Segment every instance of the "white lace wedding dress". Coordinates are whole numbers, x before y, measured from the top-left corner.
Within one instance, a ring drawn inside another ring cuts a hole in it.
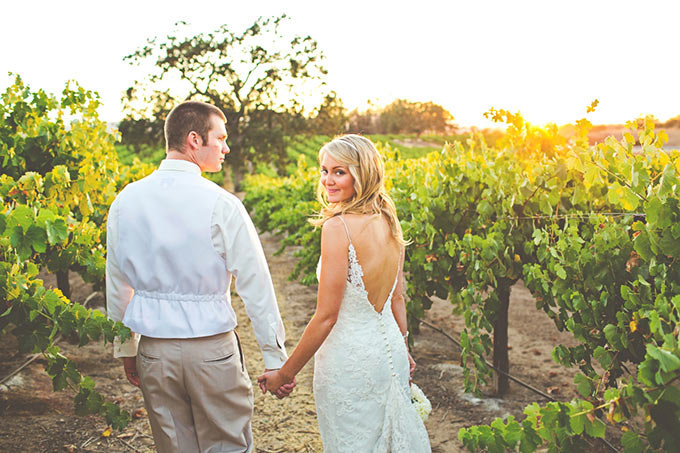
[[[428,435],[421,419],[412,404],[410,398],[408,357],[404,341],[391,309],[391,299],[397,282],[396,278],[382,312],[377,312],[369,301],[362,278],[363,272],[350,238],[349,251],[349,268],[344,295],[335,326],[315,355],[314,388],[318,422],[325,453],[418,453],[431,451]],[[320,265],[317,269],[317,277],[320,273]]]

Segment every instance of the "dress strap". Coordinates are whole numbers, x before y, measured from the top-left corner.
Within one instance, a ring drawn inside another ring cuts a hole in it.
[[[338,217],[342,222],[345,228],[350,245],[352,244],[352,243],[349,230],[347,225],[345,221],[342,216],[338,216]]]
[[[395,290],[400,276],[402,271],[402,259],[404,252],[405,254],[405,250],[403,247],[400,252],[398,264],[397,269],[397,274],[391,290],[387,299],[391,301],[391,299]]]

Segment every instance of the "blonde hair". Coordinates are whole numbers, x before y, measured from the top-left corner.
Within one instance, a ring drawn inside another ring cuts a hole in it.
[[[334,203],[329,203],[325,189],[320,179],[317,188],[317,198],[322,207],[318,215],[309,222],[318,227],[332,217],[343,214],[383,214],[387,220],[393,236],[401,246],[407,245],[397,215],[395,204],[386,191],[384,181],[384,166],[382,158],[373,143],[368,139],[360,135],[348,134],[334,139],[322,147],[319,152],[319,163],[327,155],[343,165],[347,166],[354,179],[353,185],[355,193],[350,199]]]

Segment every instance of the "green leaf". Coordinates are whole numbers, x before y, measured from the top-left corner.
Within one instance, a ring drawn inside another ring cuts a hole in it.
[[[616,388],[610,388],[605,391],[604,396],[605,401],[611,401],[619,397],[619,390]]]
[[[1,314],[0,313],[0,318],[4,317],[8,315],[9,315],[12,310],[13,307],[11,305],[10,307]]]
[[[571,416],[569,420],[570,426],[573,432],[579,435],[583,433],[585,425],[587,418],[585,414],[581,414],[583,415]]]
[[[669,231],[665,231],[662,237],[659,242],[659,245],[661,249],[661,253],[665,255],[676,257],[680,256],[680,240],[673,238]]]
[[[523,436],[520,442],[520,447],[519,449],[521,453],[525,453],[534,452],[538,446],[542,444],[542,441],[540,437],[536,432],[530,420],[526,419],[522,422]]]
[[[648,359],[638,365],[638,379],[649,387],[655,385],[655,381],[654,377],[658,368],[656,365],[656,361]]]
[[[625,449],[626,453],[641,453],[644,448],[640,436],[632,431],[627,431],[622,435],[621,440],[621,444]]]
[[[676,387],[671,385],[666,387],[663,391],[660,399],[673,403],[676,407],[680,408],[680,389]]]
[[[653,345],[654,344],[646,344],[646,350],[648,355],[659,361],[660,365],[662,371],[666,372],[670,372],[680,368],[680,358],[669,351],[666,350]]]
[[[656,224],[660,217],[659,212],[661,209],[662,205],[661,201],[657,198],[651,198],[645,205],[645,209],[646,219],[649,224],[654,225]]]
[[[25,238],[27,241],[37,253],[44,253],[46,250],[46,238],[45,231],[39,227],[35,225],[31,225],[28,230]]]
[[[503,439],[508,446],[513,447],[521,440],[522,436],[522,429],[519,423],[510,415],[507,420],[507,426],[505,431],[503,435]]]
[[[59,391],[67,387],[67,380],[65,374],[61,372],[60,372],[54,376],[52,380],[53,386],[54,391]]]
[[[30,278],[32,278],[39,274],[39,269],[37,265],[35,263],[31,262],[27,262],[26,265],[26,275]]]
[[[577,374],[574,378],[574,382],[577,386],[577,390],[580,395],[585,398],[590,397],[592,390],[592,384],[589,378],[582,374]]]
[[[638,206],[640,202],[640,199],[635,192],[628,187],[623,185],[622,190],[622,195],[620,199],[621,204],[623,208],[629,211],[635,210]]]
[[[122,411],[118,406],[114,404],[106,401],[103,405],[105,412],[105,418],[107,422],[111,425],[113,429],[117,430],[121,430],[125,428],[129,422],[130,416],[128,412]]]
[[[32,209],[24,205],[17,205],[11,212],[9,216],[9,222],[10,222],[21,227],[24,233],[28,230],[29,226],[33,223],[34,215]]]
[[[489,217],[494,211],[492,206],[488,201],[484,200],[483,200],[478,204],[477,208],[477,212],[482,216],[485,217]]]
[[[676,171],[672,163],[668,163],[664,169],[662,177],[659,186],[658,194],[663,202],[667,196],[673,194],[677,188],[678,182],[677,178]]]
[[[612,362],[612,357],[610,353],[606,349],[599,345],[593,352],[593,357],[601,364],[604,369],[608,369]]]
[[[42,301],[47,310],[50,315],[54,315],[55,307],[61,302],[59,296],[53,291],[47,291]]]
[[[567,276],[566,272],[562,265],[560,263],[556,263],[555,266],[555,271],[558,277],[564,280]]]
[[[620,333],[618,329],[615,325],[611,324],[607,324],[603,330],[608,343],[612,346],[617,350],[621,350],[623,347],[620,337]]]
[[[81,388],[89,390],[94,390],[95,383],[91,377],[87,376],[85,376],[82,380],[80,384]]]
[[[10,239],[10,245],[16,249],[20,247],[23,241],[24,234],[22,228],[19,226],[14,226],[11,230],[9,235]]]
[[[88,413],[94,414],[98,413],[102,405],[103,401],[103,397],[94,391],[90,391],[90,392],[86,399],[85,406]]]
[[[585,430],[588,435],[592,437],[604,438],[605,436],[606,425],[598,418],[595,418],[593,422],[585,424]]]
[[[644,260],[648,262],[653,255],[649,238],[646,229],[643,229],[640,233],[634,240],[634,249],[640,256]]]
[[[41,208],[36,219],[36,222],[41,224],[42,225],[46,224],[46,222],[49,222],[54,220],[56,216],[54,212],[47,208]]]
[[[66,223],[63,218],[57,218],[53,221],[48,221],[46,231],[48,240],[50,245],[54,245],[61,242],[68,237],[68,231]]]
[[[676,310],[678,310],[680,313],[680,294],[676,295],[671,299],[671,300]]]

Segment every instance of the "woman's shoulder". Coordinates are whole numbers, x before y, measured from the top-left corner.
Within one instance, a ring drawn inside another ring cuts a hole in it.
[[[322,231],[322,236],[339,237],[347,237],[346,225],[340,217],[341,216],[335,216],[328,219],[323,223],[321,227]]]
[[[342,228],[343,226],[343,219],[340,218],[340,216],[336,215],[325,220],[322,225],[322,230],[324,229],[326,230],[331,229]]]

